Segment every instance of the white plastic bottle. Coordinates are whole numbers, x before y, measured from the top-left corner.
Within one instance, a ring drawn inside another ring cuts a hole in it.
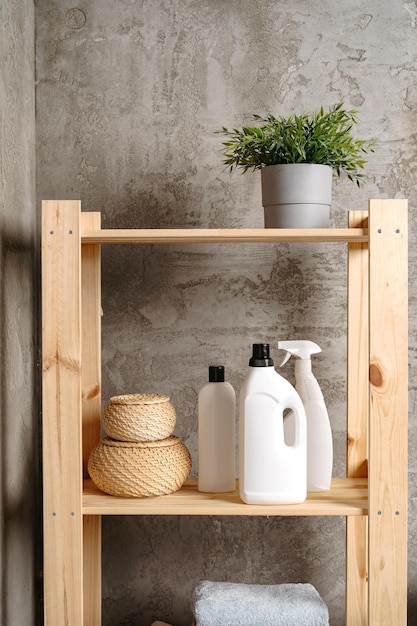
[[[236,397],[235,392],[231,384],[225,381],[225,371],[224,366],[209,366],[209,381],[200,390],[198,396],[198,490],[202,492],[226,492],[235,490],[235,427]]]
[[[321,352],[321,348],[312,341],[302,340],[278,341],[278,348],[287,351],[286,356],[282,364],[286,363],[291,356],[295,356],[295,368],[296,388],[303,402],[307,418],[307,491],[325,491],[330,489],[333,463],[333,445],[331,428],[327,410],[321,389],[312,371],[311,360],[311,355]]]
[[[240,496],[247,504],[288,504],[304,502],[306,496],[306,418],[302,401],[293,386],[275,371],[274,365],[269,353],[269,344],[253,344],[253,353],[249,363],[249,370],[240,394],[240,416],[239,420],[240,436]],[[295,427],[294,439],[291,443],[285,440],[283,421],[284,413],[288,409],[293,411]]]

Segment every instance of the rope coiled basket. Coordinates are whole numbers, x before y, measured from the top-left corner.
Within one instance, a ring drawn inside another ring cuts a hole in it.
[[[160,394],[124,394],[126,395],[113,396],[105,406],[102,421],[103,427],[107,435],[113,439],[120,441],[145,442],[162,440],[172,435],[176,424],[176,411],[170,400],[169,396]]]
[[[93,481],[99,489],[110,495],[132,497],[142,497],[166,495],[179,489],[188,477],[191,470],[191,457],[188,450],[178,437],[171,436],[163,440],[150,442],[127,442],[117,441],[110,438],[103,439],[91,452],[88,463],[88,471]]]

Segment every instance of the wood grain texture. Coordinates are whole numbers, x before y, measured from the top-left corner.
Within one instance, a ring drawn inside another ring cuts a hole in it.
[[[407,200],[371,200],[370,205],[369,225],[370,267],[370,424],[369,457],[369,624],[373,626],[404,626],[407,622],[407,474],[408,418],[407,413],[408,343],[407,312],[408,308],[407,253]]]
[[[100,441],[101,393],[101,257],[99,244],[86,244],[81,246],[82,304],[82,432],[83,454],[83,474],[87,476],[87,462],[92,449]],[[91,626],[100,626],[101,619],[101,516],[84,516],[83,533],[83,546],[84,600],[83,604],[84,616],[84,624]],[[100,229],[101,213],[87,212],[81,214],[81,226]]]
[[[101,389],[101,265],[100,244],[86,244],[81,246],[82,276],[82,381],[82,424],[83,458],[84,476],[87,477],[87,463],[91,450],[100,441]],[[81,228],[88,226],[100,229],[100,213],[81,213]]]
[[[84,515],[83,520],[83,565],[84,587],[83,604],[84,626],[101,626],[102,622],[102,605],[101,592],[102,570],[101,545],[102,538],[101,529],[101,516],[97,515],[93,516],[88,515]]]
[[[43,393],[43,473],[44,507],[44,609],[46,626],[79,626],[82,622],[82,586],[83,582],[82,561],[82,522],[81,499],[82,473],[81,444],[81,353],[80,242],[79,219],[80,203],[76,201],[45,201],[43,205],[42,238],[42,326],[43,330],[42,353]]]
[[[84,483],[83,509],[85,514],[132,515],[211,515],[270,516],[325,515],[329,516],[340,515],[367,515],[367,479],[353,479],[333,478],[330,492],[311,493],[305,502],[295,505],[250,505],[243,503],[239,496],[238,484],[233,492],[217,494],[202,493],[197,490],[197,479],[189,479],[180,490],[166,496],[143,498],[125,498],[106,495],[102,492],[89,480]]]
[[[153,243],[157,244],[170,243],[241,243],[296,242],[347,242],[351,241],[362,242],[367,241],[368,235],[367,229],[358,228],[352,229],[129,229],[115,229],[97,230],[89,228],[84,228],[82,234],[82,243]]]
[[[368,245],[364,243],[349,243],[348,248],[348,348],[347,371],[347,438],[346,475],[350,478],[367,477],[368,439],[368,408],[369,398],[367,377],[369,357],[368,334],[369,325],[368,294]],[[359,626],[367,624],[368,564],[367,517],[348,517],[346,529],[347,536],[346,581],[346,605],[345,622],[347,626]],[[367,227],[368,213],[360,211],[349,211],[349,227]]]

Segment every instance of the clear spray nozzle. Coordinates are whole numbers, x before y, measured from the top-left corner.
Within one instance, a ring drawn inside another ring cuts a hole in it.
[[[280,365],[281,367],[293,356],[297,359],[306,360],[310,359],[312,354],[318,353],[322,351],[320,347],[315,343],[311,341],[307,340],[292,340],[288,341],[278,341],[278,349],[287,351]]]

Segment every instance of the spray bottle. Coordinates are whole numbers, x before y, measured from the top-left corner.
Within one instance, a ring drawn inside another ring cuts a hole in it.
[[[240,483],[240,496],[246,504],[287,504],[303,502],[306,498],[307,484],[307,473],[306,469],[307,449],[306,416],[302,401],[295,389],[288,381],[276,372],[269,350],[269,344],[254,344],[248,371],[240,395],[240,412],[239,419],[240,441],[239,449]],[[294,438],[290,442],[286,440],[284,430],[284,415],[287,410],[291,411],[294,417]]]
[[[293,355],[295,359],[295,374],[296,382],[295,387],[303,402],[307,418],[307,491],[325,491],[330,489],[333,460],[333,446],[331,429],[328,414],[321,389],[312,371],[311,360],[311,355],[321,352],[321,348],[312,341],[302,340],[278,341],[278,348],[286,351],[286,355],[281,365],[285,364]],[[291,422],[287,426],[291,429]],[[290,416],[287,421],[291,421]]]

